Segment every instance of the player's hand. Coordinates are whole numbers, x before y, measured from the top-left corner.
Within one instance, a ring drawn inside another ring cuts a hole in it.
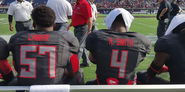
[[[9,30],[12,31],[13,31],[14,28],[12,24],[9,25]]]
[[[151,78],[152,77],[148,75],[147,70],[143,70],[138,72],[137,73],[137,84],[148,84],[148,83]]]

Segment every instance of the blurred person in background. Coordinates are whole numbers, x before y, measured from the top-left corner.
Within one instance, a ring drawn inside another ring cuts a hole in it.
[[[73,8],[73,12],[72,19],[71,23],[68,29],[72,26],[74,27],[74,34],[77,38],[79,42],[80,46],[78,56],[79,59],[81,59],[81,56],[83,60],[81,64],[80,63],[80,67],[86,67],[90,65],[89,63],[90,63],[88,56],[87,50],[85,48],[85,42],[87,35],[91,32],[92,28],[93,21],[92,20],[92,9],[89,3],[85,0],[76,0],[76,2]]]
[[[179,7],[180,0],[174,0],[171,2],[172,10],[170,14],[170,23],[173,18],[175,16],[180,13],[182,9]]]
[[[170,2],[167,0],[157,0],[157,4],[158,2],[160,4],[157,14],[156,19],[157,17],[158,22],[157,33],[157,37],[159,38],[164,35],[166,30],[168,26],[168,24],[170,20],[170,13],[172,10],[172,8]]]
[[[90,31],[93,31],[97,29],[96,24],[96,20],[98,13],[98,12],[97,8],[94,2],[96,0],[89,0],[90,6],[91,4],[92,12],[92,19],[93,23],[92,26],[92,30]]]
[[[54,30],[58,31],[59,30],[67,31],[68,23],[69,19],[71,19],[72,13],[72,7],[70,3],[66,0],[48,0],[46,6],[50,7],[55,12],[56,18],[55,23]]]
[[[33,7],[31,3],[25,0],[15,0],[15,1],[11,3],[8,9],[7,14],[8,14],[9,28],[10,31],[13,31],[14,29],[12,21],[13,21],[13,16],[15,21],[16,25],[15,23],[16,32],[25,31],[32,29],[31,14],[31,13],[33,9]]]

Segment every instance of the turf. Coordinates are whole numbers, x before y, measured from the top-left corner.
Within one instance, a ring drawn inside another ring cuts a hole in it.
[[[13,32],[11,31],[9,31],[8,18],[9,17],[5,14],[0,14],[0,35],[10,35],[15,34],[16,30],[15,32],[15,27]]]
[[[156,16],[152,14],[153,15],[141,14],[143,15],[138,14],[134,14],[135,18],[135,19],[132,24],[130,31],[138,32],[147,36],[154,36],[156,35],[157,21],[155,18],[156,17],[145,18],[141,17],[139,18],[136,16]],[[15,34],[15,30],[12,32],[9,31],[8,24],[7,15],[5,14],[0,14],[0,34],[3,35],[11,35]],[[90,80],[95,79],[96,76],[95,73],[96,66],[93,64],[92,63],[90,67],[82,68],[84,70],[85,80],[86,81]],[[147,68],[150,64],[154,57],[151,56],[147,56],[143,62],[139,64],[139,65],[136,70],[139,71],[147,69]],[[103,14],[99,15],[97,20],[97,24],[96,24],[98,29],[104,29],[106,28],[104,23],[104,19],[106,15],[101,15]],[[164,79],[169,79],[169,77],[167,73],[165,73],[161,75]],[[153,50],[153,46],[150,54],[154,54]]]

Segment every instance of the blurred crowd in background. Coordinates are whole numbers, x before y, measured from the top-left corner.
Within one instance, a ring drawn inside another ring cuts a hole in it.
[[[158,6],[156,2],[156,0],[95,0],[95,1],[97,8],[119,8],[117,7],[121,8],[119,7],[124,8],[157,8]],[[31,1],[33,2],[33,6],[37,6],[41,4],[46,4],[47,0],[28,0],[26,1]],[[2,0],[1,6],[7,6],[13,1],[15,0],[4,0],[4,1]],[[181,0],[181,4],[180,5],[182,8],[185,7],[185,0]],[[72,3],[76,0],[69,0],[67,1],[71,2],[72,5],[74,5],[74,3]]]

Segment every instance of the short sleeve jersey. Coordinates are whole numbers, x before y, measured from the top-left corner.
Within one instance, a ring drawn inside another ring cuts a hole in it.
[[[87,38],[86,47],[92,54],[95,60],[95,64],[97,64],[97,68],[96,72],[99,84],[126,84],[130,82],[128,81],[134,81],[135,75],[135,69],[139,62],[143,60],[149,50],[150,46],[150,43],[144,36],[134,32],[130,32],[122,33],[115,32],[108,30],[101,30],[90,34]]]
[[[10,49],[13,54],[14,66],[16,70],[18,73],[18,85],[24,85],[47,84],[51,84],[64,83],[61,81],[64,75],[64,70],[70,62],[69,61],[70,54],[75,53],[77,53],[78,49],[78,40],[73,36],[75,35],[71,35],[67,32],[58,32],[54,31],[50,32],[34,30],[24,32],[20,32],[11,37],[9,45]]]
[[[169,59],[165,62],[165,66],[166,64],[169,68],[169,71],[171,83],[183,83],[184,85],[185,81],[185,76],[184,71],[185,73],[185,66],[184,68],[185,62],[185,49],[184,47],[185,45],[181,43],[184,43],[180,41],[182,41],[182,40],[179,35],[175,34],[172,34],[162,37],[156,42],[155,47],[155,52],[160,52],[167,53],[169,55]]]

